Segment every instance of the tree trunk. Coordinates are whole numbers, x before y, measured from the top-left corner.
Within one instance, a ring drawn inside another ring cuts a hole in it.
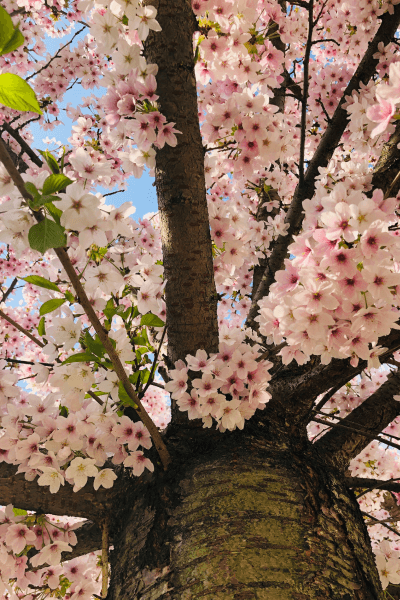
[[[192,600],[202,598],[217,600],[263,599],[268,600],[377,600],[383,597],[367,531],[354,496],[342,485],[340,477],[320,463],[313,449],[305,442],[303,451],[292,451],[283,441],[275,443],[258,435],[213,432],[206,443],[199,440],[196,452],[187,453],[191,445],[169,439],[169,447],[175,446],[174,462],[168,472],[153,478],[149,475],[146,483],[126,488],[115,509],[114,538],[114,551],[111,558],[112,572],[108,600]]]
[[[145,43],[146,61],[158,64],[157,89],[159,110],[182,134],[177,134],[178,144],[175,148],[168,145],[157,151],[155,177],[162,236],[164,274],[167,281],[165,292],[167,311],[168,341],[168,355],[172,363],[202,348],[209,353],[218,351],[217,297],[214,279],[212,251],[204,171],[204,151],[200,135],[192,37],[197,23],[189,0],[152,0],[151,5],[157,8],[157,19],[162,28],[161,32],[151,33]]]

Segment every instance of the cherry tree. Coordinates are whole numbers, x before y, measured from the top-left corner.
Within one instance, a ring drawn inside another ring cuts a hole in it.
[[[398,452],[400,448],[400,54],[400,6],[397,0],[152,0],[3,0],[0,10],[0,259],[1,270],[0,335],[0,593],[6,600],[57,598],[157,599],[232,598],[366,600],[400,597],[400,474]],[[139,178],[146,168],[155,179],[159,210],[136,220],[133,178]],[[56,133],[64,114],[74,122],[67,144],[45,139],[41,148],[34,143],[30,123]],[[80,86],[88,94],[75,105],[64,103],[65,93]],[[123,191],[127,201],[114,208],[106,196]],[[60,39],[59,49],[51,55],[46,46],[48,38]]]

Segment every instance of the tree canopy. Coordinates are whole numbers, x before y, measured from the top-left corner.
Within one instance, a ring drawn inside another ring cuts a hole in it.
[[[195,462],[220,445],[256,439],[277,443],[303,458],[295,468],[305,472],[309,453],[358,500],[358,538],[348,533],[349,547],[367,545],[355,583],[344,565],[344,577],[357,600],[382,597],[367,591],[400,584],[400,481],[398,450],[400,446],[400,72],[399,45],[400,6],[397,0],[152,0],[3,0],[0,9],[0,322],[0,568],[0,594],[9,599],[65,598],[72,600],[107,597],[110,546],[118,549],[115,510],[125,486],[135,486],[139,505],[153,485],[161,490],[186,455]],[[135,188],[131,178],[139,178],[147,168],[155,179],[159,210],[134,221]],[[29,127],[33,122],[56,134],[64,112],[74,123],[68,143],[38,148]],[[80,86],[89,93],[78,105],[64,105],[65,92]],[[123,191],[127,201],[115,208],[105,197]],[[342,583],[338,574],[336,583],[312,582],[321,593]],[[60,48],[51,55],[46,46],[48,38],[61,38]],[[169,569],[141,578],[146,587]],[[115,574],[109,598],[119,599]],[[315,512],[336,516],[318,505]]]

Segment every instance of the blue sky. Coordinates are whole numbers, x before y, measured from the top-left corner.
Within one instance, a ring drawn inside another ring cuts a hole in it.
[[[80,85],[76,85],[64,95],[64,99],[60,106],[60,112],[59,119],[63,124],[56,127],[51,131],[43,131],[37,123],[31,123],[31,131],[34,137],[33,148],[43,150],[48,149],[52,150],[54,146],[46,146],[42,140],[46,138],[54,138],[58,141],[64,144],[68,144],[67,140],[72,134],[72,120],[68,118],[62,109],[70,102],[74,108],[82,102],[82,98],[94,94],[102,95],[106,93],[106,88],[84,90]],[[112,195],[106,198],[107,203],[119,206],[124,202],[129,201],[136,207],[136,213],[132,216],[136,220],[149,212],[153,212],[157,210],[157,200],[155,187],[152,185],[154,178],[149,177],[147,171],[140,179],[130,178],[127,191]],[[47,38],[45,41],[47,49],[53,56],[60,46],[65,44],[67,40],[71,35],[66,38]],[[71,45],[71,49],[76,45],[79,39],[83,39],[89,30],[86,30],[74,39]],[[106,194],[112,190],[105,190],[100,187],[96,190]]]

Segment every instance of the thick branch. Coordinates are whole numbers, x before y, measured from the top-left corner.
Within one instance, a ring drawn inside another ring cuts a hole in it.
[[[390,480],[386,481],[366,478],[350,477],[346,477],[344,480],[345,485],[351,488],[355,488],[370,489],[371,491],[377,489],[395,492],[398,493],[400,492],[400,482],[393,482]]]
[[[378,50],[378,43],[388,44],[395,33],[400,22],[400,5],[396,5],[393,15],[386,13],[383,17],[379,28],[368,48],[355,73],[348,84],[329,124],[307,169],[303,183],[296,188],[293,199],[287,214],[285,221],[289,226],[287,235],[279,237],[274,247],[265,272],[253,301],[247,320],[248,325],[257,330],[258,326],[254,319],[258,313],[258,301],[268,293],[270,287],[274,281],[276,272],[283,267],[288,248],[294,235],[299,233],[303,219],[302,204],[305,199],[313,197],[315,190],[315,183],[320,167],[326,167],[335,150],[348,123],[348,113],[342,106],[346,101],[347,96],[351,96],[353,92],[359,89],[361,83],[366,85],[374,73],[379,60],[372,57]]]
[[[0,466],[0,505],[12,504],[19,509],[31,510],[45,514],[64,515],[88,518],[94,521],[101,520],[103,514],[111,504],[112,492],[101,488],[95,492],[93,485],[93,479],[89,481],[86,486],[77,492],[73,492],[73,487],[66,482],[56,494],[51,494],[48,487],[38,485],[36,481],[30,482],[26,480],[23,474],[17,474],[17,467],[3,462]]]
[[[313,356],[309,362],[300,366],[293,361],[288,365],[282,366],[277,363],[273,370],[279,370],[279,376],[272,382],[269,390],[272,394],[272,398],[263,412],[261,419],[267,418],[267,414],[285,414],[285,420],[291,424],[294,431],[310,420],[315,409],[314,404],[319,395],[332,388],[332,384],[339,389],[367,368],[367,361],[361,359],[357,367],[353,367],[350,363],[350,359],[334,359],[327,365],[323,365],[318,357]],[[388,349],[379,357],[382,365],[400,346],[400,331],[394,328],[389,335],[379,338],[378,344]]]
[[[102,537],[102,531],[98,524],[88,520],[89,521],[84,522],[80,528],[74,531],[78,539],[78,543],[73,548],[72,552],[67,552],[63,554],[63,560],[72,560],[72,559],[101,549]]]
[[[318,452],[330,463],[341,469],[345,469],[351,460],[357,456],[370,441],[370,436],[378,434],[390,424],[400,413],[400,403],[392,398],[400,392],[400,372],[395,372],[389,376],[387,381],[348,416],[340,423],[344,426],[348,425],[353,431],[341,427],[329,431],[319,440],[314,445]],[[361,427],[367,434],[354,432]]]

